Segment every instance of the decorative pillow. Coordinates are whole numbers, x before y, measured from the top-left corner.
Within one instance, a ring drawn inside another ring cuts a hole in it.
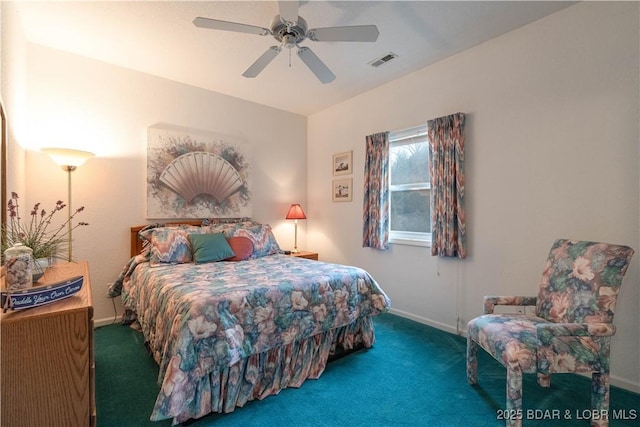
[[[190,225],[186,224],[182,225],[177,225],[165,226],[161,224],[157,224],[155,225],[150,225],[139,231],[138,236],[140,240],[151,242],[151,239],[154,233],[159,232],[161,233],[172,230],[183,230],[188,231],[188,234],[200,234],[204,232],[203,227]]]
[[[233,257],[236,255],[232,248],[227,241],[225,237],[222,233],[215,233],[211,234],[193,234],[189,236],[193,252],[193,258],[196,263],[201,263],[214,262]]]
[[[235,236],[237,237],[232,237],[227,240],[235,254],[235,256],[225,260],[228,261],[240,261],[245,260],[250,258],[252,254],[254,249],[253,242],[248,237],[240,236]]]
[[[251,257],[252,259],[282,252],[271,230],[270,225],[266,224],[262,225],[234,230],[232,237],[241,236],[249,238],[252,241],[254,249]]]
[[[241,224],[248,225],[260,225],[260,223],[244,216],[243,218],[218,218],[204,219],[201,225],[204,226],[231,225]]]
[[[187,228],[176,228],[164,227],[153,229],[150,235],[151,250],[150,255],[150,266],[156,266],[166,263],[176,264],[192,262],[192,249],[188,237],[189,234],[198,232],[199,227],[191,227],[196,229],[191,231]]]
[[[239,229],[253,227],[261,225],[261,224],[251,220],[248,221],[234,222],[214,223],[203,227],[203,233],[223,233],[227,238],[232,237],[235,231]]]

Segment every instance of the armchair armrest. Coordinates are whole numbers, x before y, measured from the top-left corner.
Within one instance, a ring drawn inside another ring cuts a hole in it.
[[[539,340],[547,344],[555,337],[578,337],[582,336],[597,337],[610,337],[614,335],[616,331],[616,327],[611,323],[538,323],[536,327]]]
[[[484,314],[493,314],[495,305],[526,306],[535,306],[537,302],[537,297],[533,296],[485,296],[483,300],[484,308]]]

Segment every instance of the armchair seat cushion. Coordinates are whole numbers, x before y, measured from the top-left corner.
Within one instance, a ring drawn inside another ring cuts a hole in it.
[[[486,351],[506,367],[515,368],[519,367],[523,373],[537,373],[537,360],[536,353],[538,344],[536,325],[540,323],[551,323],[544,319],[533,315],[503,314],[489,314],[477,317],[469,322],[467,332],[470,338],[477,343]]]

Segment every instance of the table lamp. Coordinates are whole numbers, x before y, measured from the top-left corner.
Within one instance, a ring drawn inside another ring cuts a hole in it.
[[[300,204],[292,204],[290,207],[286,217],[287,220],[294,220],[295,232],[295,239],[294,248],[291,253],[298,253],[297,244],[297,222],[302,219],[306,219],[305,214]]]

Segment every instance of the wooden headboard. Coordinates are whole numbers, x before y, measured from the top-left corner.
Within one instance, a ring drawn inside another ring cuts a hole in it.
[[[138,232],[144,228],[153,224],[146,224],[144,225],[132,226],[130,229],[130,255],[131,257],[135,256],[141,252],[143,248],[143,241],[138,238]],[[172,225],[182,225],[180,224],[198,226],[202,225],[203,220],[187,220],[175,222],[167,222],[162,224],[169,226]]]

